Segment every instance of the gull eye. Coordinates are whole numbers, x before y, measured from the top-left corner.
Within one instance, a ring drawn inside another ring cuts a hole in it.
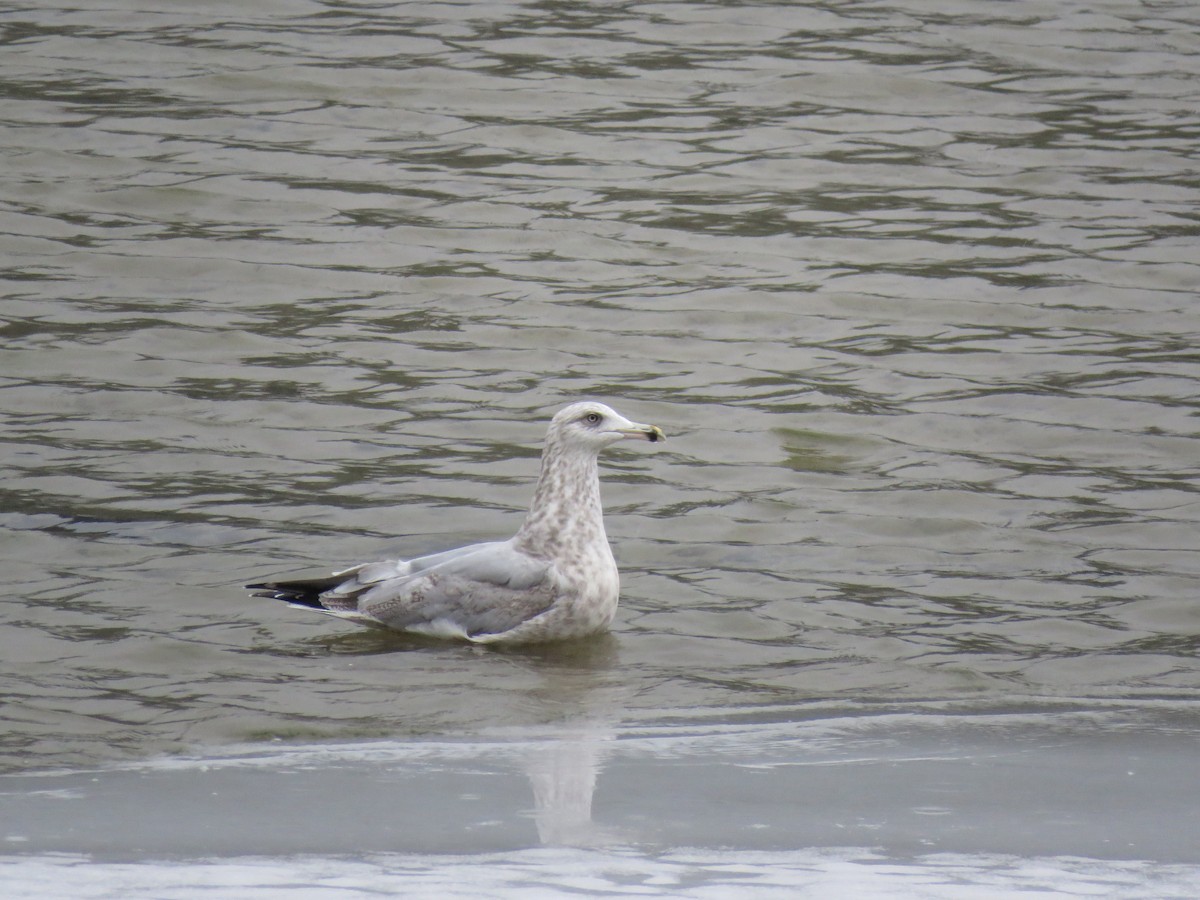
[[[590,425],[595,425],[599,424],[602,418],[600,414],[593,412],[584,416],[584,421]]]

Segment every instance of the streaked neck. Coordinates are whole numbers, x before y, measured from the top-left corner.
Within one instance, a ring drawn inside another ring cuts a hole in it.
[[[558,555],[566,546],[606,539],[599,488],[597,455],[587,450],[563,447],[550,441],[543,452],[539,477],[529,511],[514,541],[520,549],[538,556],[551,557]]]

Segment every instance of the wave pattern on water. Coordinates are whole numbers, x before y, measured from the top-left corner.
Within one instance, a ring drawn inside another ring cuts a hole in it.
[[[63,764],[209,741],[457,731],[501,721],[554,719],[594,690],[623,692],[614,705],[637,715],[713,715],[742,704],[906,702],[936,698],[1188,699],[1200,684],[1197,661],[1197,255],[1195,8],[1189,4],[763,4],[345,4],[277,0],[147,12],[135,4],[11,9],[4,18],[0,263],[5,283],[0,403],[7,476],[0,490],[6,573],[3,689],[12,709],[4,745],[15,766]],[[512,531],[529,494],[544,418],[578,394],[601,396],[672,435],[655,457],[614,454],[605,473],[611,532],[626,579],[617,637],[589,649],[484,655],[355,633],[242,598],[236,585],[263,574],[437,548]]]

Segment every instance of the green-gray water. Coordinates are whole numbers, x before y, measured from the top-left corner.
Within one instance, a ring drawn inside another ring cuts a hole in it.
[[[219,860],[362,852],[406,854],[405,872],[425,865],[431,896],[467,879],[476,895],[544,882],[536,855],[508,870],[486,854],[564,842],[603,857],[546,864],[595,871],[595,889],[734,890],[717,876],[738,851],[765,853],[760,892],[900,890],[854,853],[972,854],[956,868],[916,867],[927,897],[958,883],[1007,890],[1077,887],[1067,857],[1092,860],[1095,883],[1136,896],[1194,896],[1200,884],[1198,595],[1200,80],[1200,14],[1192,3],[357,3],[285,1],[156,6],[120,1],[99,5],[0,8],[0,198],[3,619],[0,623],[6,856],[0,879],[32,896],[76,870],[101,874],[70,896],[123,896],[138,877],[157,896],[184,897]],[[574,646],[500,652],[387,637],[244,595],[245,581],[511,535],[529,498],[546,419],[560,405],[586,395],[668,432],[660,450],[610,452],[603,473],[609,532],[624,578],[613,635]],[[365,890],[393,883],[384,864],[359,873]],[[232,805],[203,802],[209,770]],[[154,861],[190,859],[175,885]],[[356,823],[320,846],[325,820]],[[240,798],[253,798],[254,817],[235,827]],[[59,851],[92,863],[63,869]]]

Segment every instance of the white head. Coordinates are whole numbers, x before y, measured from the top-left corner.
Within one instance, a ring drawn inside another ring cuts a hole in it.
[[[655,442],[666,440],[663,432],[656,426],[632,422],[604,404],[592,401],[585,401],[572,404],[559,411],[552,419],[547,436],[547,442],[588,447],[597,451],[628,436]]]

